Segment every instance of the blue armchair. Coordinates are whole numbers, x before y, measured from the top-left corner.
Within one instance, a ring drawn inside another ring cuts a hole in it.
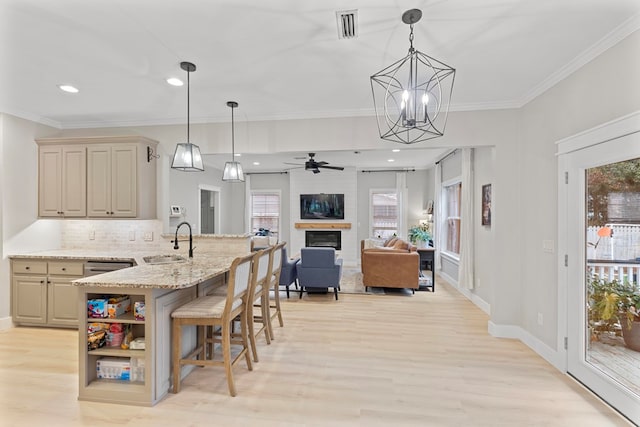
[[[336,259],[335,250],[334,248],[317,247],[301,248],[301,259],[297,266],[298,279],[301,287],[300,294],[300,299],[304,290],[309,288],[322,289],[326,291],[329,287],[333,287],[336,301],[338,298],[338,292],[340,285],[343,259]]]
[[[287,298],[289,298],[290,294],[289,287],[291,284],[295,284],[297,290],[298,286],[298,282],[297,265],[300,260],[299,257],[293,259],[289,259],[287,255],[287,251],[286,246],[282,248],[282,259],[280,276],[279,281],[279,286],[285,286]]]

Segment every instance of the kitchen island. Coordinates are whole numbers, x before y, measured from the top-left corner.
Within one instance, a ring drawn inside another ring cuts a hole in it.
[[[129,298],[132,311],[110,318],[92,318],[87,314],[79,316],[79,383],[78,400],[149,406],[155,405],[169,392],[171,385],[171,312],[180,306],[200,296],[206,295],[216,288],[225,285],[226,275],[234,257],[197,254],[191,259],[155,264],[145,264],[72,281],[78,288],[78,313],[87,313],[88,300],[125,295]],[[144,338],[144,349],[124,349],[120,347],[104,347],[89,349],[87,339],[88,326],[95,322],[111,324],[118,323],[131,330],[133,338]],[[98,378],[97,369],[98,361],[112,361],[130,360],[131,380]],[[195,329],[185,331],[183,338],[184,349],[194,348],[196,344],[196,335]],[[135,303],[144,304],[144,319],[135,319],[133,312]],[[185,369],[183,375],[190,370]]]

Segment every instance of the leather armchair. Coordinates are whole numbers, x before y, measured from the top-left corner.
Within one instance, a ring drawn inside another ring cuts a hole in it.
[[[398,243],[394,245],[383,247],[365,248],[365,244],[363,240],[361,243],[361,267],[363,275],[363,283],[366,289],[370,287],[405,288],[418,289],[419,285],[419,271],[420,258],[415,246],[405,242]]]
[[[300,299],[304,290],[309,288],[322,289],[326,290],[330,287],[334,288],[335,298],[337,301],[341,278],[343,259],[336,259],[335,249],[323,247],[310,247],[301,249],[301,259],[297,266],[298,279],[301,287],[300,294]]]
[[[297,290],[298,286],[298,282],[297,265],[300,260],[299,256],[293,259],[289,259],[287,255],[287,251],[286,246],[282,248],[282,259],[280,276],[279,281],[279,286],[285,286],[287,298],[289,298],[290,294],[289,287],[291,284],[295,284]]]

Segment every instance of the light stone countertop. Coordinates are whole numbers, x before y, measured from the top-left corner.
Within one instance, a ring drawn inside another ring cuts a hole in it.
[[[65,259],[107,261],[135,261],[136,266],[75,280],[71,283],[77,286],[112,287],[175,289],[187,288],[228,271],[236,256],[199,253],[194,254],[194,258],[189,260],[184,252],[156,251],[149,251],[141,252],[122,250],[106,251],[98,251],[74,249],[60,249],[56,250],[29,253],[9,256],[13,259],[33,259],[60,260]],[[186,261],[161,264],[145,264],[143,257],[156,255],[180,255],[187,259]]]
[[[180,289],[194,286],[206,280],[228,271],[235,257],[223,256],[208,256],[204,255],[198,256],[194,255],[194,259],[181,262],[162,264],[149,264],[136,266],[85,278],[74,280],[73,284],[80,286],[109,287],[149,288],[168,289]]]

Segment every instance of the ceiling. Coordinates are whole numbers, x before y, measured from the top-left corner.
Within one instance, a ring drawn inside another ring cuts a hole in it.
[[[186,123],[186,88],[167,85],[167,77],[187,78],[179,63],[186,60],[195,63],[198,70],[191,74],[190,115],[192,123],[229,122],[230,116],[226,101],[237,100],[236,121],[362,116],[373,115],[370,76],[405,55],[408,48],[408,27],[400,21],[403,11],[420,7],[424,17],[415,26],[414,47],[457,69],[451,111],[520,107],[608,47],[639,27],[640,1],[636,0],[341,0],[170,0],[0,0],[0,111],[64,129]],[[339,40],[336,11],[357,10],[357,38]],[[389,149],[376,153],[362,153],[358,159],[373,159],[365,167],[388,167]],[[317,159],[343,165],[352,164],[352,151],[318,154]],[[81,91],[75,95],[59,91],[58,84],[72,84]],[[418,167],[419,148],[411,148],[409,165]],[[287,153],[276,163],[289,162],[306,153]],[[403,167],[399,155],[394,167]],[[443,152],[430,153],[431,161]],[[215,152],[206,159],[217,162]]]

